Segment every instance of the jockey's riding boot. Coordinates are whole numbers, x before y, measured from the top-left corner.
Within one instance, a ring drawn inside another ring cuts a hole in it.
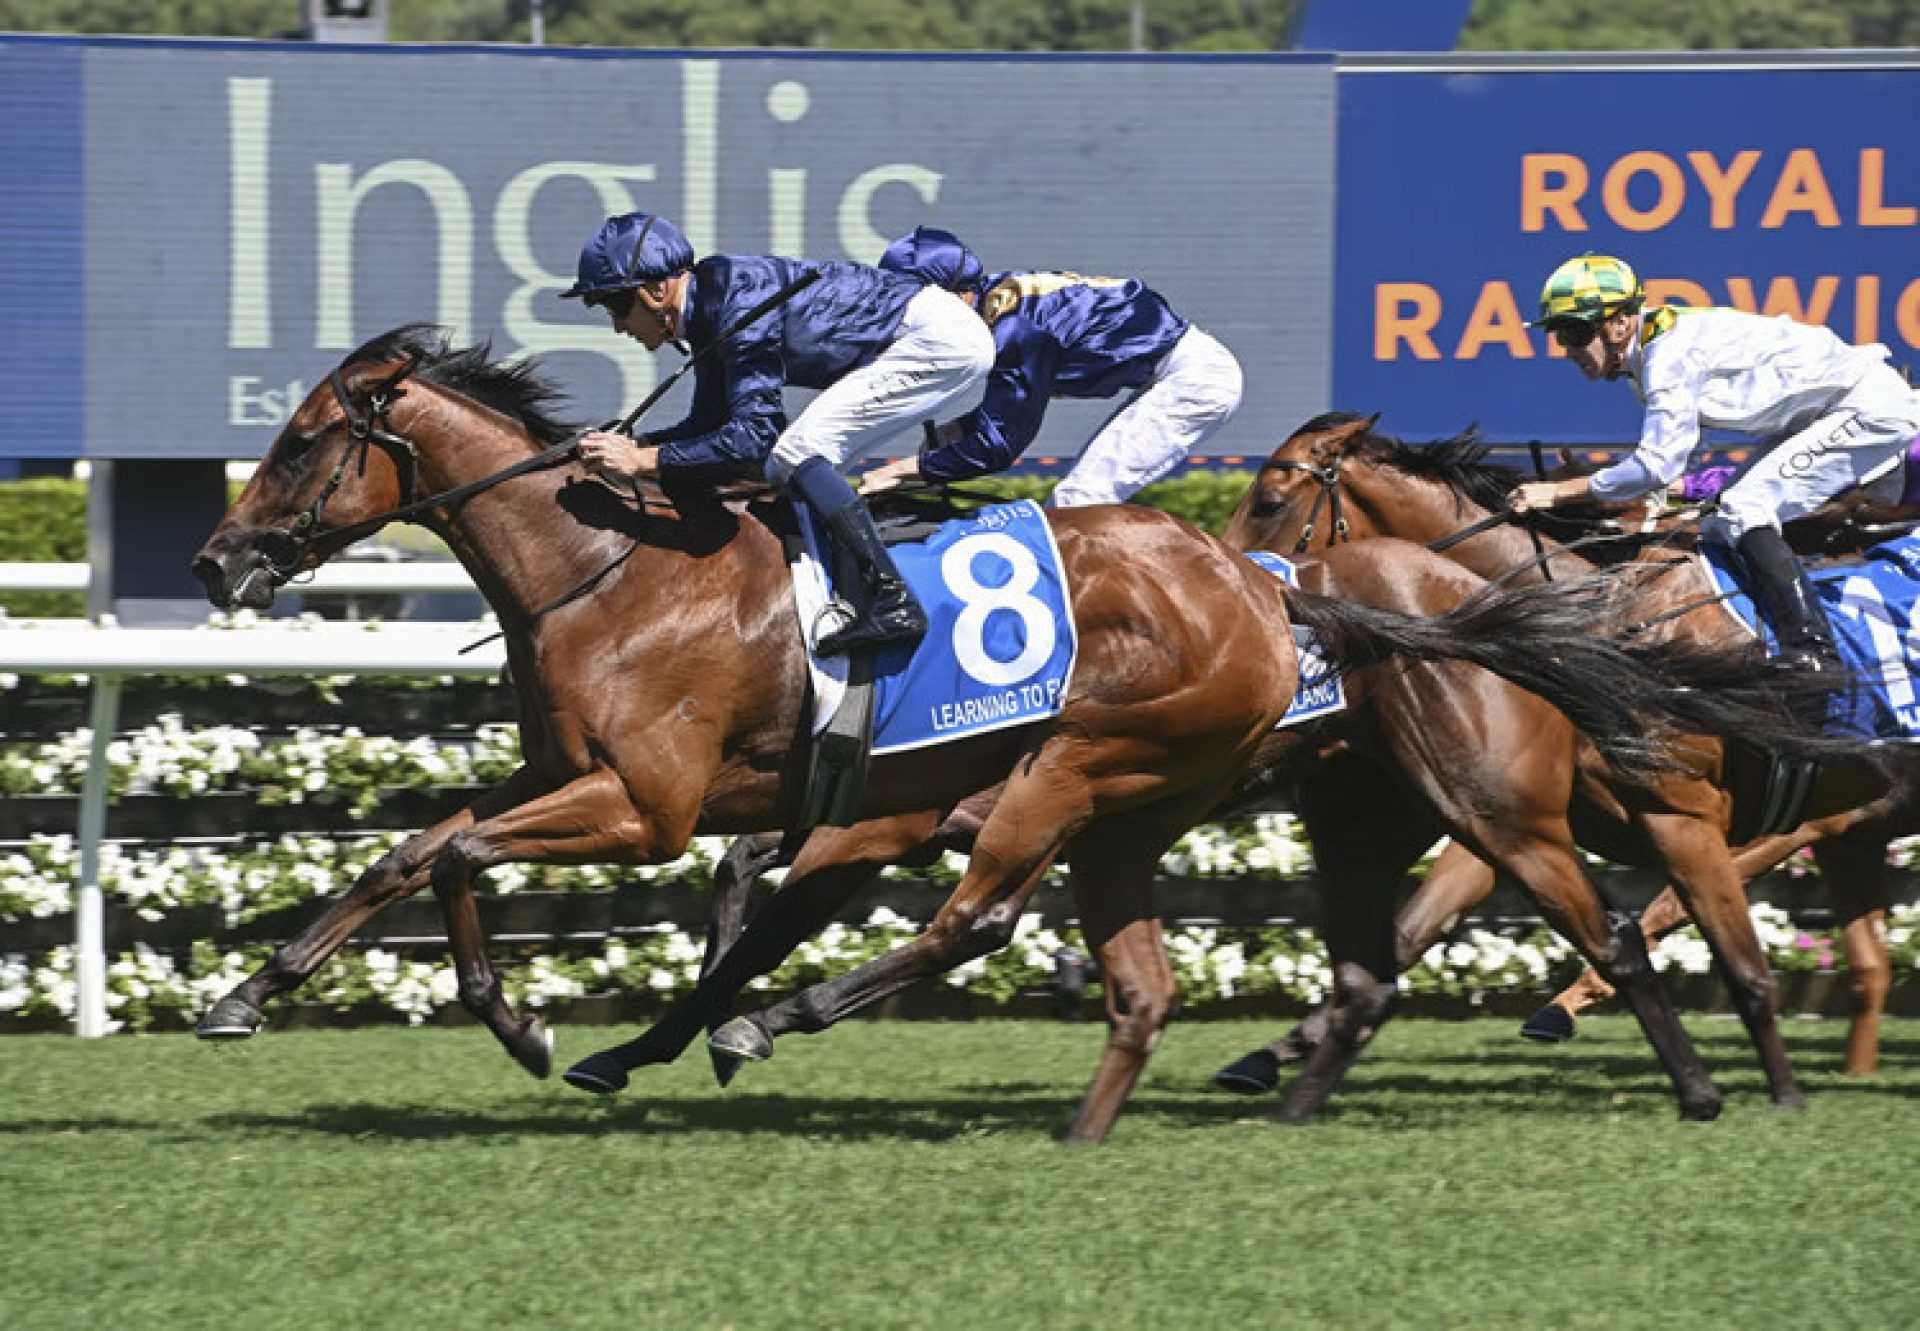
[[[827,524],[834,540],[858,564],[866,592],[865,604],[857,606],[857,619],[822,638],[815,646],[820,655],[839,655],[858,649],[916,642],[926,634],[928,623],[925,613],[893,562],[864,503],[857,500],[828,517]]]
[[[1775,629],[1781,659],[1811,671],[1833,671],[1840,667],[1830,625],[1815,589],[1779,529],[1760,526],[1741,535],[1738,546]]]

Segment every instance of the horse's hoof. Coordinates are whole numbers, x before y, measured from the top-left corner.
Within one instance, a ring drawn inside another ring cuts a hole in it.
[[[575,1088],[598,1095],[609,1095],[624,1089],[629,1083],[628,1071],[609,1054],[601,1051],[578,1062],[563,1073],[564,1081]]]
[[[1520,1035],[1527,1039],[1544,1043],[1559,1043],[1572,1039],[1575,1033],[1575,1020],[1571,1013],[1557,1003],[1549,1003],[1538,1010],[1525,1021],[1520,1029]]]
[[[231,994],[219,1000],[195,1022],[194,1033],[198,1039],[213,1041],[232,1041],[252,1037],[264,1022],[264,1014],[252,1004]]]
[[[1683,1101],[1680,1108],[1680,1116],[1683,1121],[1696,1122],[1712,1122],[1720,1116],[1723,1105],[1723,1099],[1717,1094],[1706,1098],[1692,1101]]]
[[[1269,1049],[1263,1048],[1246,1055],[1216,1072],[1213,1079],[1216,1086],[1231,1093],[1246,1096],[1262,1095],[1273,1091],[1278,1085],[1281,1064],[1279,1058]]]
[[[742,1065],[742,1060],[734,1055],[716,1048],[709,1047],[709,1055],[715,1080],[721,1089],[727,1088],[735,1077]]]
[[[550,1076],[552,1068],[552,1058],[555,1042],[553,1032],[534,1017],[527,1017],[518,1027],[508,1045],[509,1051],[517,1062],[534,1077],[544,1080]]]
[[[751,1017],[735,1017],[722,1025],[710,1035],[707,1042],[709,1049],[742,1061],[760,1062],[770,1058],[773,1052],[773,1040],[760,1023]]]

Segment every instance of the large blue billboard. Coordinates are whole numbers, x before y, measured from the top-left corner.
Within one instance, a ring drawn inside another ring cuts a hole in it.
[[[1240,354],[1249,386],[1241,416],[1209,445],[1220,452],[1263,450],[1276,425],[1319,409],[1330,377],[1333,62],[1320,56],[1190,58],[728,54],[0,38],[0,456],[257,457],[307,388],[357,344],[403,322],[432,321],[504,355],[539,354],[585,421],[624,415],[677,360],[650,356],[556,293],[570,283],[577,249],[606,214],[644,207],[674,217],[700,250],[874,261],[890,238],[925,222],[959,231],[993,269],[1048,268],[1143,278]],[[1076,450],[1114,404],[1061,403],[1032,453]]]
[[[1334,406],[1384,414],[1382,426],[1410,439],[1446,436],[1477,422],[1494,440],[1617,443],[1637,438],[1640,411],[1629,386],[1589,384],[1523,322],[1535,316],[1543,279],[1561,260],[1588,251],[1618,255],[1636,266],[1655,301],[1733,306],[1827,323],[1848,340],[1888,344],[1896,366],[1920,364],[1920,58],[1911,64],[1707,67],[1350,69],[1340,75]]]

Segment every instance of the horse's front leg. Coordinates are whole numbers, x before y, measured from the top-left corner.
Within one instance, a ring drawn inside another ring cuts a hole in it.
[[[552,1038],[535,1016],[519,1018],[508,1003],[488,958],[472,884],[475,875],[509,862],[578,863],[648,863],[679,852],[690,837],[697,812],[696,808],[641,814],[617,773],[602,767],[559,788],[452,833],[433,861],[428,875],[442,910],[454,958],[461,1004],[492,1031],[515,1059],[533,1075],[544,1078],[551,1070]]]
[[[346,893],[290,941],[279,947],[265,965],[212,1005],[195,1023],[195,1035],[208,1040],[233,1040],[252,1036],[264,1022],[264,1004],[306,982],[364,922],[382,910],[427,886],[429,868],[449,839],[475,823],[540,794],[547,787],[523,767],[458,813],[404,841],[367,868]]]
[[[1842,943],[1853,1003],[1843,1070],[1850,1076],[1871,1075],[1878,1067],[1880,1023],[1891,987],[1892,969],[1887,944],[1886,917],[1891,898],[1883,829],[1868,828],[1856,834],[1837,836],[1814,847],[1823,880],[1842,926]]]

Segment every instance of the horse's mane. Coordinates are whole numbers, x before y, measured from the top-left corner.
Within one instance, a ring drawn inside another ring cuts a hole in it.
[[[1450,438],[1414,446],[1369,427],[1352,438],[1348,455],[1438,483],[1480,507],[1495,511],[1505,507],[1507,494],[1524,478],[1518,470],[1486,460],[1490,446],[1481,441],[1474,426]],[[1297,433],[1322,432],[1367,419],[1355,413],[1332,412],[1317,417],[1303,425]]]
[[[578,434],[579,424],[559,418],[549,406],[565,400],[565,393],[543,371],[538,361],[531,358],[512,363],[492,361],[490,342],[456,350],[446,329],[422,323],[398,327],[369,341],[346,358],[344,365],[414,357],[418,362],[415,377],[459,393],[522,424],[540,445],[552,445]]]

